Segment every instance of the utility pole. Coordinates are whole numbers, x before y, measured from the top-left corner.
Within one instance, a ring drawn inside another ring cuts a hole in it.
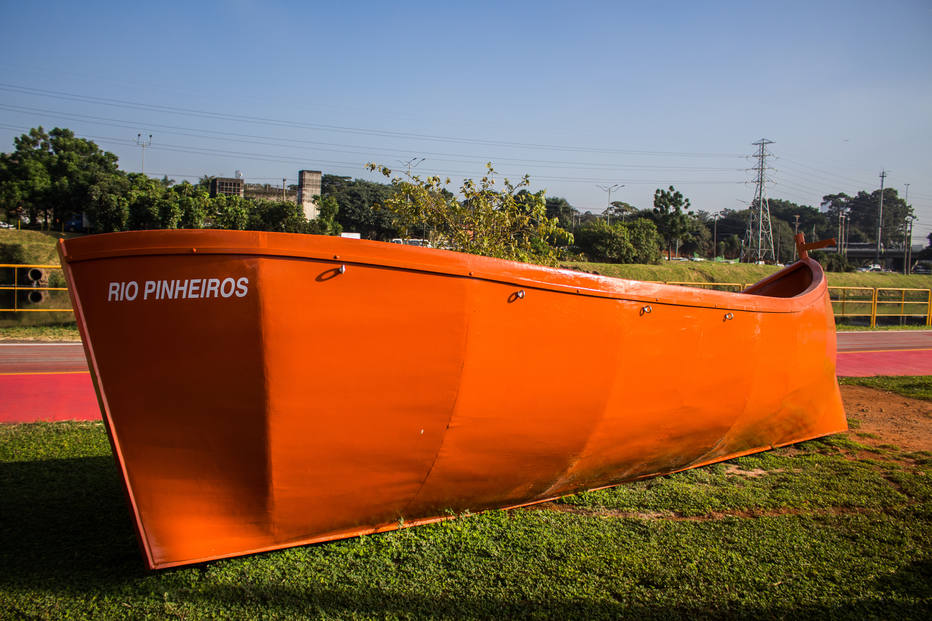
[[[286,178],[282,178],[282,202],[285,202],[285,194],[286,182]]]
[[[908,251],[907,238],[909,234],[910,219],[908,215],[904,218],[904,224],[903,253],[903,265],[904,263],[903,272],[904,275],[908,274],[908,259],[907,255]]]
[[[843,239],[844,223],[844,214],[842,210],[839,210],[838,215],[838,227],[835,246],[836,248],[836,254],[841,254],[841,243]]]
[[[751,169],[757,172],[757,185],[754,198],[751,205],[747,234],[748,262],[764,262],[768,258],[775,260],[771,218],[765,189],[767,168],[766,163],[766,157],[771,154],[766,151],[766,146],[775,142],[766,139],[762,139],[752,144],[758,147],[757,157],[758,161],[757,165]]]
[[[602,185],[597,185],[595,186],[607,192],[608,196],[606,212],[611,208],[611,194],[614,190],[626,187],[622,184],[614,184],[610,186]],[[608,221],[609,226],[610,224],[610,215],[606,214]]]
[[[845,214],[845,241],[844,245],[845,255],[845,259],[849,258],[848,257],[848,238],[850,237],[851,229],[851,210],[849,209]]]
[[[145,149],[152,145],[152,134],[150,134],[146,137],[141,133],[137,133],[136,143],[141,149],[142,154],[141,157],[141,173],[144,174],[144,157]]]
[[[794,241],[798,233],[799,219],[800,216],[797,213],[794,217]],[[794,242],[794,253],[793,255],[794,259],[794,263],[798,259],[797,254],[796,246]]]
[[[879,210],[878,215],[877,238],[875,258],[875,264],[880,265],[882,237],[883,200],[884,181],[887,174],[883,169],[879,176],[881,180]]]
[[[840,235],[836,242],[836,246],[837,252],[843,255],[846,255],[845,249],[847,232],[848,216],[843,210],[840,210],[839,216],[840,222]]]
[[[717,257],[717,221],[721,216],[721,212],[714,213],[714,225],[713,244],[713,248],[712,259],[714,262]]]
[[[906,221],[908,230],[904,232],[904,274],[909,275],[909,267],[911,260],[910,256],[911,252],[912,217],[909,213],[908,195],[909,183],[905,183],[905,187],[904,202],[907,209]]]

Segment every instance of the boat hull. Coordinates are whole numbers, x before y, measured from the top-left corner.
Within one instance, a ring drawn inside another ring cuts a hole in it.
[[[385,530],[437,520],[456,513],[529,504],[580,491],[671,472],[844,430],[846,425],[834,372],[835,338],[830,303],[818,265],[797,264],[794,270],[814,275],[802,294],[787,298],[722,293],[619,280],[442,251],[326,237],[227,231],[154,231],[94,236],[64,241],[60,249],[97,392],[149,566],[161,568]]]

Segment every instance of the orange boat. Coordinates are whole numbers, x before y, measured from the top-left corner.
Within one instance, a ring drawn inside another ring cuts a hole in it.
[[[822,269],[802,252],[803,259],[738,294],[616,279],[433,249],[340,238],[259,232],[177,230],[118,233],[62,240],[59,249],[103,415],[149,567],[162,568],[423,524],[460,512],[527,505],[584,490],[682,470],[844,430],[846,424],[836,380],[833,317]]]

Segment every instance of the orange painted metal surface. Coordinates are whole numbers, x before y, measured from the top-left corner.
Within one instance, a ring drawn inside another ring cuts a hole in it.
[[[528,504],[579,491],[685,469],[846,429],[835,373],[835,333],[825,281],[818,264],[806,258],[739,294],[629,281],[424,248],[319,236],[227,231],[147,231],[83,237],[61,242],[60,251],[95,386],[149,567],[160,568],[370,533],[438,520],[451,513]]]

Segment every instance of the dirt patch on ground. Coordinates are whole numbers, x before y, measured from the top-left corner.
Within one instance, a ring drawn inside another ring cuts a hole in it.
[[[744,519],[790,515],[832,516],[858,514],[874,514],[882,511],[877,508],[853,507],[826,507],[807,509],[785,507],[770,509],[739,509],[723,511],[713,511],[699,516],[683,516],[671,511],[659,512],[644,512],[624,511],[602,508],[583,507],[555,502],[547,502],[525,507],[525,510],[547,510],[585,516],[610,518],[660,520],[699,522],[719,520],[731,517]]]
[[[783,471],[783,469],[774,469],[769,471],[758,468],[748,470],[731,463],[725,463],[725,472],[727,475],[742,476],[750,478],[756,478]]]
[[[906,451],[932,451],[932,402],[917,400],[870,388],[859,386],[844,385],[840,387],[848,420],[854,419],[859,422],[859,428],[849,431],[853,440],[869,446],[894,445]]]

